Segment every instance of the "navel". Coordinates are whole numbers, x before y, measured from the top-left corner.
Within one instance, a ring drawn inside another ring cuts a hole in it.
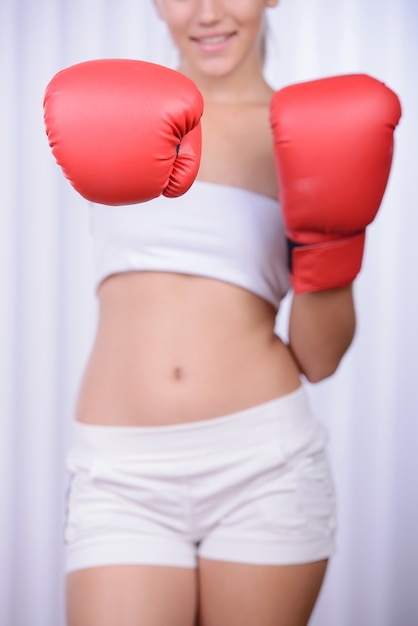
[[[184,372],[182,368],[180,367],[175,367],[173,371],[173,378],[178,381],[184,378]]]

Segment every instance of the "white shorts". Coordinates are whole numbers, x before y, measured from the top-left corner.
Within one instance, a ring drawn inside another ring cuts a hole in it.
[[[323,427],[311,413],[305,390],[302,386],[295,392],[258,406],[222,417],[178,425],[149,427],[121,427],[74,424],[74,444],[68,454],[68,468],[71,474],[65,535],[67,571],[110,564],[152,564],[195,568],[199,557],[218,560],[258,564],[296,564],[328,558],[334,552],[335,502],[333,483],[326,454],[326,438]]]

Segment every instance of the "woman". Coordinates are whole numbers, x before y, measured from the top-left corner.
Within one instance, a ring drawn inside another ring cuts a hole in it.
[[[323,430],[310,412],[300,376],[314,383],[333,374],[353,338],[355,319],[351,286],[292,296],[288,346],[274,332],[278,304],[288,289],[283,228],[280,215],[269,114],[273,91],[263,78],[265,15],[279,0],[154,0],[157,12],[167,25],[180,54],[179,72],[193,80],[204,97],[202,156],[197,183],[181,198],[151,200],[148,212],[169,203],[172,218],[192,201],[215,220],[233,220],[229,227],[231,253],[244,262],[243,245],[256,274],[245,287],[217,270],[181,272],[173,270],[121,271],[102,276],[97,292],[100,308],[98,331],[79,394],[74,446],[68,459],[73,474],[66,538],[69,553],[67,598],[69,626],[235,626],[302,626],[308,623],[333,549],[334,497],[326,456]],[[93,232],[99,237],[107,207],[93,207]],[[257,266],[271,264],[273,275],[267,288]],[[224,263],[227,242],[221,241],[219,253]],[[121,208],[119,214],[122,223],[132,207]],[[261,215],[264,220],[261,233],[256,232]]]

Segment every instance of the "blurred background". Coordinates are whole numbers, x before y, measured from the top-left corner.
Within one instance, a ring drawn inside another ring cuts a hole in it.
[[[50,152],[44,130],[42,104],[44,89],[54,73],[69,65],[92,58],[123,57],[143,59],[175,67],[176,60],[163,24],[158,20],[150,0],[0,0],[0,181],[0,626],[64,626],[62,538],[66,503],[67,476],[64,464],[78,383],[94,336],[97,310],[95,297],[86,204],[63,177]],[[269,43],[266,73],[275,89],[290,83],[342,73],[369,73],[387,83],[402,98],[403,116],[397,131],[393,169],[380,213],[368,231],[364,267],[356,283],[358,335],[334,378],[309,387],[315,411],[328,428],[330,452],[338,492],[339,514],[338,551],[331,564],[312,622],[312,626],[416,626],[418,622],[418,293],[417,210],[418,82],[418,3],[414,0],[286,0],[270,12]],[[286,333],[288,300],[277,320],[278,332]]]

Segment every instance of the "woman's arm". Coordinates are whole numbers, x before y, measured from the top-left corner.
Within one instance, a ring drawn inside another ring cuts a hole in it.
[[[274,150],[282,213],[289,246],[289,269],[295,294],[291,311],[289,336],[291,348],[303,374],[313,383],[330,376],[336,369],[353,338],[355,326],[355,317],[351,288],[340,287],[352,283],[360,270],[363,254],[365,229],[375,216],[386,188],[393,154],[393,132],[400,118],[401,109],[398,97],[380,81],[362,73],[326,78],[288,86],[276,92],[272,98],[270,116],[274,139]]]
[[[289,324],[289,347],[295,358],[303,375],[312,383],[318,382],[332,375],[336,370],[343,356],[352,342],[355,330],[355,314],[352,287],[310,293],[294,294],[291,306]]]

